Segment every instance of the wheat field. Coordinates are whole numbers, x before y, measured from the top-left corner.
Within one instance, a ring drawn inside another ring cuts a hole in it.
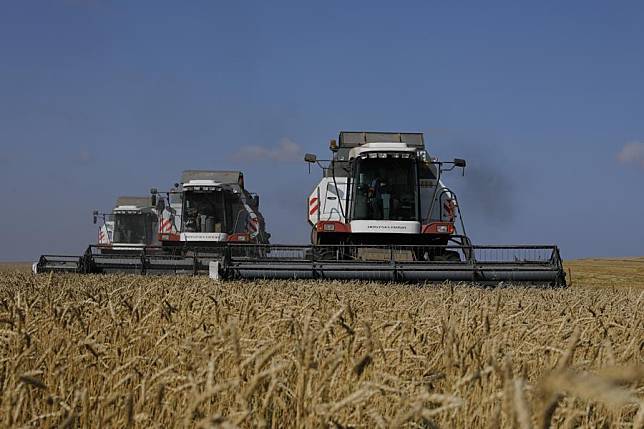
[[[640,427],[644,426],[644,290],[637,266],[619,277],[631,276],[631,281],[614,286],[589,268],[598,265],[582,261],[568,264],[573,273],[573,286],[567,289],[481,288],[463,285],[420,286],[351,282],[213,282],[204,278],[145,278],[133,276],[34,275],[15,271],[0,273],[0,427],[357,427],[509,427],[532,428],[559,427]]]

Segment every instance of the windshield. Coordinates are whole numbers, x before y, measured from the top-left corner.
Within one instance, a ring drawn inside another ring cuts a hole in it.
[[[227,226],[231,223],[229,219],[229,205],[225,204],[223,191],[218,190],[216,191],[187,191],[184,195],[184,209],[183,213],[184,231],[189,232],[218,233],[227,231]]]
[[[378,158],[371,158],[357,159],[354,171],[354,195],[353,220],[389,220],[414,221],[418,220],[417,211],[417,195],[416,160],[412,158],[394,158],[391,153],[384,157],[380,153]]]
[[[148,232],[147,221],[148,216],[141,214],[115,214],[115,220],[113,240],[116,243],[141,244],[146,244],[146,237]]]

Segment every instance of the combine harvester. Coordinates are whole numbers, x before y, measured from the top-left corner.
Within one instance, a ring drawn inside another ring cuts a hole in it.
[[[160,245],[157,239],[158,219],[157,212],[149,197],[122,196],[117,198],[116,204],[111,213],[93,212],[93,224],[99,224],[97,244],[89,246],[84,256],[43,255],[33,267],[33,272],[87,272],[97,269],[91,264],[96,264],[101,259],[101,255],[110,255],[115,258],[122,256],[129,260],[129,255],[136,255],[147,249]],[[95,253],[94,258],[87,258],[86,255]]]
[[[159,231],[159,240],[166,249],[221,248],[221,243],[243,243],[268,244],[270,235],[266,232],[264,219],[259,210],[259,196],[252,194],[245,189],[243,172],[237,171],[213,171],[189,170],[183,172],[181,182],[168,192],[160,194],[155,188],[151,190],[152,198],[161,212],[161,221]]]
[[[101,213],[94,210],[93,219],[94,224],[100,223],[98,234],[98,248],[101,253],[115,253],[133,251],[139,251],[142,247],[157,246],[159,243],[157,238],[158,220],[157,212],[149,197],[137,197],[123,196],[118,198],[112,213]]]
[[[465,169],[467,163],[461,159],[444,162],[430,156],[426,150],[422,133],[341,132],[338,140],[331,140],[332,159],[322,161],[312,154],[305,155],[305,162],[319,165],[323,171],[323,177],[307,200],[308,221],[312,226],[311,246],[268,246],[259,258],[242,258],[229,253],[222,262],[222,275],[226,278],[253,278],[354,279],[391,281],[474,282],[482,284],[525,283],[565,286],[565,274],[558,248],[553,245],[510,245],[474,246],[467,236],[456,195],[442,181],[443,173],[459,168]]]
[[[294,246],[269,244],[263,220],[257,209],[258,201],[244,190],[241,173],[235,186],[230,176],[225,180],[211,172],[186,172],[180,186],[158,199],[156,205],[161,215],[159,235],[162,253],[155,247],[146,247],[136,255],[130,255],[130,265],[114,271],[165,274],[205,274],[224,279],[347,279],[390,281],[436,282],[448,281],[487,284],[515,283],[565,286],[565,276],[558,248],[553,245],[508,245],[474,246],[467,236],[456,195],[443,183],[442,174],[457,168],[466,169],[465,160],[441,161],[427,154],[422,133],[341,132],[338,140],[330,140],[331,160],[319,160],[315,155],[307,154],[304,161],[322,167],[323,177],[306,201],[308,220],[312,227],[311,245]],[[85,272],[103,272],[91,251],[81,258]]]

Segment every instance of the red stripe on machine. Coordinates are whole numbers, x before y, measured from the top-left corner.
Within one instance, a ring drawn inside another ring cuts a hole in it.
[[[319,209],[319,205],[314,206],[310,211],[309,214],[311,215],[315,214],[318,210]]]
[[[161,226],[161,231],[164,232],[170,232],[172,223],[171,224],[171,219],[162,219]]]

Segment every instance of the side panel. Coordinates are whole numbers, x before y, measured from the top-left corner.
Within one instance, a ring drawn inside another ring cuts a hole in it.
[[[181,226],[181,214],[182,208],[180,199],[177,195],[176,200],[170,202],[170,204],[166,204],[159,217],[158,227],[159,237],[177,236],[179,234]],[[161,238],[161,242],[166,239]]]
[[[104,245],[108,245],[112,243],[112,237],[114,226],[114,221],[108,221],[99,227],[98,234],[98,244]]]
[[[320,208],[321,202],[320,187],[324,188],[321,182],[314,188],[312,192],[307,199],[307,214],[309,223],[313,226],[317,224],[320,218]],[[325,178],[321,181],[324,182]]]
[[[421,180],[420,187],[420,196],[421,218],[423,224],[427,224],[433,221],[455,222],[456,216],[455,204],[449,202],[452,201],[452,194],[447,191],[442,181],[438,181],[438,189],[435,194],[435,180]],[[432,198],[435,200],[432,206]]]
[[[160,218],[158,213],[156,209],[152,209],[152,215],[153,213],[150,229],[151,227],[150,245],[155,246],[160,245],[159,236],[158,234],[160,222]]]
[[[264,234],[265,236],[265,222],[257,207],[252,207],[252,199],[250,195],[244,191],[239,194],[241,204],[244,208],[243,231],[248,233],[251,239],[261,239]]]
[[[332,221],[345,222],[345,216],[347,208],[346,203],[347,178],[336,178],[335,184],[332,178],[324,177],[310,195],[308,199],[308,217],[311,225],[315,225],[321,221]]]

